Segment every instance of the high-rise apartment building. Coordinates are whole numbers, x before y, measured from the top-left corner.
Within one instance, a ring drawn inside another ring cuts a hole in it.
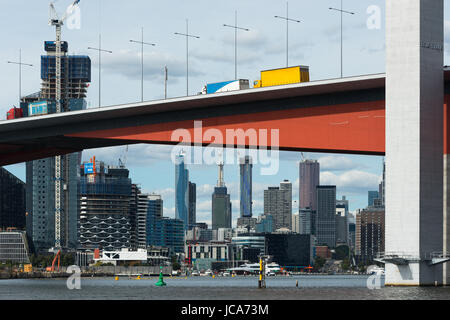
[[[336,244],[336,186],[317,186],[317,196],[316,229],[316,236],[318,245],[326,245],[331,248],[335,248]]]
[[[131,247],[131,237],[132,229],[130,223],[130,216],[131,210],[130,205],[132,197],[132,185],[128,169],[120,167],[105,166],[104,162],[96,161],[86,162],[80,166],[79,198],[80,204],[80,246],[85,249],[94,249],[99,248],[110,251],[118,250]]]
[[[273,227],[274,231],[281,228],[286,228],[290,230],[292,229],[292,185],[289,180],[285,180],[281,182],[279,187],[269,187],[268,190],[264,190],[264,214],[268,214],[272,215],[273,219]]]
[[[149,203],[149,195],[141,193],[137,198],[136,223],[137,245],[138,248],[147,248],[147,218]]]
[[[217,185],[214,189],[214,193],[212,195],[212,229],[216,230],[220,228],[232,228],[232,207],[230,199],[230,196],[227,191],[227,187],[225,185],[223,173],[223,164],[219,164],[219,179]]]
[[[252,166],[253,168],[252,160],[250,156],[246,156],[240,159],[240,218],[248,217],[252,217]]]
[[[313,210],[316,210],[317,200],[316,188],[319,184],[320,178],[320,166],[318,160],[305,160],[300,162],[299,167],[299,208],[305,208],[309,207]]]
[[[384,208],[375,208],[373,207],[362,210],[356,214],[356,228],[355,232],[356,234],[355,253],[363,262],[370,263],[376,257],[377,253],[384,252],[385,236],[385,212]]]

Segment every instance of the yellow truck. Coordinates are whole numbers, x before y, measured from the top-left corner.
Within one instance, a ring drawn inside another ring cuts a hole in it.
[[[272,86],[305,82],[309,82],[309,66],[295,66],[293,67],[281,68],[261,71],[261,79],[254,81],[254,88],[256,88]]]

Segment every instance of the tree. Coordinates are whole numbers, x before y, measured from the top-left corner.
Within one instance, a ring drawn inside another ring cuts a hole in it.
[[[323,258],[319,256],[318,255],[315,259],[314,264],[314,268],[317,270],[319,270],[325,265],[326,259]]]
[[[336,247],[335,252],[335,257],[333,257],[337,260],[343,260],[347,258],[348,258],[349,254],[349,247],[346,245],[343,245]]]
[[[344,258],[341,264],[341,266],[342,270],[347,271],[345,270],[349,270],[350,266],[350,262],[348,258]]]

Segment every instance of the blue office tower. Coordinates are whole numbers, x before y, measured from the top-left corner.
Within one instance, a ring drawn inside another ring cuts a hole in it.
[[[175,172],[175,218],[183,221],[184,225],[184,229],[187,230],[189,223],[189,172],[185,167],[184,156],[180,155],[176,157]]]
[[[246,156],[240,160],[240,217],[252,217],[252,162],[250,156]]]

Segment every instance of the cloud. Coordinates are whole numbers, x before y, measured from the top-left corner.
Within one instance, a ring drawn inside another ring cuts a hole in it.
[[[320,176],[320,181],[321,185],[336,185],[337,189],[342,192],[361,193],[365,192],[368,190],[377,190],[381,177],[378,175],[359,170],[350,170],[346,171],[339,175],[329,171],[321,171]]]
[[[177,79],[186,77],[186,62],[185,60],[168,53],[153,52],[144,52],[144,75],[145,79],[151,79],[155,81],[160,81],[164,79],[164,66],[168,66],[168,74],[169,80],[173,78]],[[102,64],[102,68],[107,71],[125,76],[130,79],[141,78],[141,54],[142,53],[130,50],[123,50],[104,57]],[[192,65],[189,70],[190,76],[203,76],[204,73],[191,62]],[[96,65],[95,60],[92,65]]]
[[[320,164],[320,169],[324,171],[341,171],[354,169],[363,167],[359,164],[356,164],[353,160],[348,157],[339,155],[328,155],[319,158],[318,161]]]
[[[119,159],[126,162],[126,167],[131,167],[135,166],[142,167],[148,166],[159,161],[171,161],[171,151],[173,147],[169,145],[136,144],[138,145],[128,145],[128,152],[126,146],[111,147],[94,149],[90,149],[83,151],[83,161],[88,161],[92,156],[96,156],[96,160],[102,161],[109,165],[119,165]]]

